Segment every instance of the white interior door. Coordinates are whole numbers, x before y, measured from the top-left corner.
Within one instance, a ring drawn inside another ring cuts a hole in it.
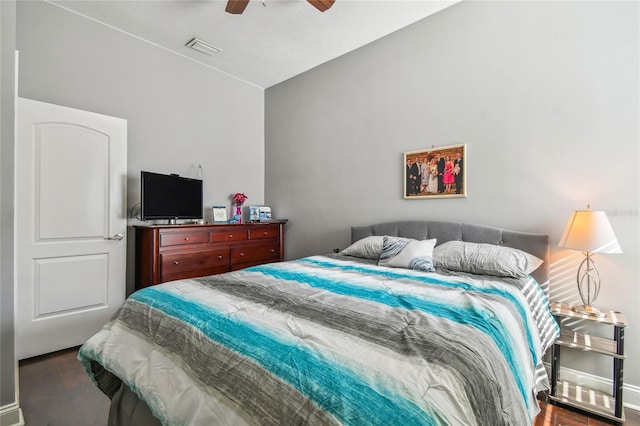
[[[127,121],[122,119],[18,97],[17,108],[16,179],[16,296],[16,347],[18,360],[78,345],[100,329],[122,303],[125,297],[126,233],[126,161]]]

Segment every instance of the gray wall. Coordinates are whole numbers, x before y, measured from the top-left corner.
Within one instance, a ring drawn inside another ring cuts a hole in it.
[[[236,192],[247,193],[249,203],[262,204],[264,192],[264,90],[258,88],[121,32],[43,1],[17,2],[17,46],[20,52],[19,96],[123,118],[128,121],[128,211],[140,200],[140,171],[144,170],[199,178],[198,166],[203,167],[205,219],[212,220],[211,205],[231,206],[231,195]],[[129,232],[127,279],[129,293],[133,288],[134,274],[133,251],[133,232]],[[129,224],[139,224],[135,219]]]
[[[0,424],[17,424],[19,416],[16,404],[16,383],[15,379],[17,363],[15,358],[14,341],[14,235],[13,227],[14,215],[14,119],[15,69],[15,1],[0,1],[0,173],[0,330]]]
[[[604,282],[598,305],[625,311],[630,324],[626,346],[630,359],[640,359],[640,305],[638,140],[639,10],[636,2],[462,2],[382,39],[265,91],[266,199],[287,223],[287,258],[329,252],[334,248],[344,248],[350,240],[350,226],[402,219],[424,218],[462,220],[551,235],[552,300],[578,301],[574,278],[582,254],[555,247],[573,210],[584,209],[589,202],[594,210],[606,210],[625,253],[596,256]],[[403,152],[459,143],[467,143],[468,197],[451,199],[403,200]],[[572,368],[611,378],[611,363],[603,357],[592,357],[579,353],[565,356]],[[640,382],[638,362],[625,364],[626,382],[638,386]]]
[[[139,202],[139,176],[141,169],[194,177],[198,164],[203,167],[205,205],[231,205],[230,194],[245,191],[253,204],[263,202],[264,177],[264,91],[258,88],[101,24],[42,1],[18,2],[17,44],[20,54],[19,96],[124,118],[128,120],[128,156],[129,206]]]

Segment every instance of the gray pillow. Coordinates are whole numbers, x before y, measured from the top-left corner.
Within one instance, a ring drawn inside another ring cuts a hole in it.
[[[525,277],[538,268],[544,261],[530,254],[518,249],[508,247],[489,244],[458,241],[450,241],[440,245],[433,250],[434,267],[456,271],[484,275],[489,275],[501,277]]]
[[[341,251],[342,254],[361,258],[378,260],[382,251],[383,245],[383,236],[369,236],[357,241],[348,247]]]
[[[436,243],[436,239],[426,240],[417,240],[406,238],[388,236],[384,236],[382,253],[381,253],[378,265],[383,266],[402,268],[408,268],[428,272],[434,272],[435,269],[433,265],[432,254],[434,247]]]

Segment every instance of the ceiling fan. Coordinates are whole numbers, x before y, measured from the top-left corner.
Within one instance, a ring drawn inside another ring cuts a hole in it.
[[[228,0],[227,5],[225,11],[232,14],[242,14],[248,4],[250,0]],[[321,12],[324,12],[330,8],[334,4],[335,0],[308,0],[306,1],[312,5]]]

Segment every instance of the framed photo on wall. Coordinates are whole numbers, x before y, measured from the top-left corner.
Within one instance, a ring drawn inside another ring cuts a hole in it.
[[[467,183],[466,179],[467,171],[466,144],[460,144],[432,148],[404,153],[404,185],[403,198],[410,199],[440,198],[449,197],[466,197]]]

